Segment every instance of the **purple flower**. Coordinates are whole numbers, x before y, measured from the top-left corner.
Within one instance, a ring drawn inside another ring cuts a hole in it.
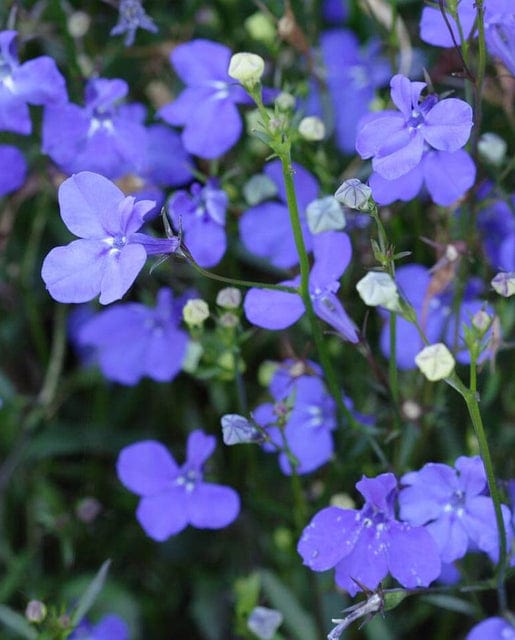
[[[83,620],[70,636],[70,640],[129,640],[129,628],[125,621],[118,616],[113,614],[107,614],[95,625]]]
[[[359,340],[356,326],[346,313],[336,294],[339,287],[339,279],[350,262],[352,250],[349,238],[345,233],[329,231],[313,236],[314,263],[309,280],[310,293],[315,313],[323,320],[336,329],[346,340],[355,343]],[[251,288],[245,296],[244,308],[247,319],[253,324],[268,329],[277,330],[286,328],[298,321],[305,311],[304,304],[299,294],[273,290]],[[294,287],[299,287],[300,275],[293,280],[285,281],[279,284]]]
[[[369,42],[364,48],[360,48],[359,41],[353,32],[342,29],[323,32],[319,41],[326,71],[326,80],[331,100],[337,146],[348,155],[354,152],[358,124],[364,113],[369,112],[369,105],[374,98],[376,89],[385,85],[391,76],[390,64],[379,55],[379,44],[375,41]]]
[[[365,504],[361,510],[328,507],[316,514],[303,533],[297,548],[305,564],[314,571],[324,571],[335,567],[335,582],[354,596],[359,589],[354,579],[373,591],[389,571],[405,588],[426,587],[440,575],[441,564],[436,546],[432,538],[423,527],[411,526],[395,519],[394,502],[397,491],[397,483],[394,474],[386,473],[374,478],[363,477],[355,486],[365,499]]]
[[[226,248],[225,216],[228,203],[228,197],[224,190],[219,188],[216,180],[210,179],[204,187],[197,183],[193,184],[189,193],[185,191],[178,191],[170,199],[168,205],[168,214],[175,228],[183,231],[185,244],[195,260],[200,266],[207,268],[215,266],[223,258]]]
[[[147,134],[144,126],[145,110],[143,106],[138,104],[118,104],[128,94],[128,84],[120,79],[95,78],[88,82],[85,92],[85,107],[70,103],[45,109],[42,133],[42,150],[51,157],[65,173],[70,174],[84,170],[96,172],[113,179],[128,173],[135,173],[146,164]]]
[[[278,201],[270,201],[261,203],[245,211],[240,219],[239,228],[241,239],[246,249],[251,253],[268,260],[273,265],[280,268],[290,268],[298,264],[298,256],[289,216],[281,164],[280,160],[274,160],[265,166],[264,173],[277,187]],[[293,178],[306,250],[311,252],[312,244],[312,237],[306,221],[305,210],[310,203],[317,198],[319,186],[314,176],[301,166],[293,163]]]
[[[9,145],[0,145],[0,198],[18,189],[24,184],[27,170],[27,165],[24,156],[16,147]]]
[[[499,617],[492,617],[484,620],[472,628],[468,635],[466,636],[466,640],[515,640],[515,627],[509,620]]]
[[[12,131],[21,134],[31,134],[32,126],[28,104],[41,105],[57,104],[66,100],[67,95],[65,81],[58,69],[53,59],[47,56],[41,56],[20,65],[18,58],[16,44],[17,31],[0,31],[0,130]]]
[[[404,487],[399,493],[400,518],[415,526],[423,525],[437,544],[442,562],[448,563],[463,557],[468,551],[478,549],[485,552],[495,561],[498,556],[499,543],[493,502],[490,496],[485,495],[487,482],[483,464],[479,456],[469,458],[462,456],[457,459],[454,468],[444,464],[428,463],[421,470],[405,474],[400,481]],[[506,528],[509,529],[510,513],[506,506],[502,505]]]
[[[139,303],[118,304],[86,320],[77,331],[77,343],[81,348],[92,347],[104,376],[108,379],[127,385],[134,385],[144,376],[160,382],[169,382],[180,372],[188,341],[188,336],[186,332],[178,328],[182,318],[180,305],[174,304],[173,295],[170,289],[164,288],[158,292],[156,308],[151,308]]]
[[[387,205],[398,199],[406,201],[414,199],[424,185],[435,203],[441,206],[449,206],[461,198],[474,183],[476,174],[476,168],[474,162],[466,151],[460,149],[452,152],[433,150],[428,150],[423,154],[421,162],[415,167],[400,177],[390,180],[383,177],[377,172],[371,174],[369,181],[373,197],[378,204]]]
[[[111,30],[110,35],[120,35],[125,33],[125,37],[124,42],[125,46],[131,46],[134,42],[136,29],[140,28],[155,33],[159,30],[151,18],[146,13],[141,4],[141,0],[120,0],[119,11],[119,16],[117,24]]]
[[[147,535],[157,541],[163,541],[181,531],[188,525],[203,529],[216,529],[225,527],[232,523],[239,513],[240,503],[238,494],[230,487],[204,482],[202,468],[204,464],[214,451],[215,445],[215,438],[204,433],[200,430],[194,430],[188,437],[186,462],[182,466],[178,466],[174,459],[161,443],[151,440],[139,442],[126,447],[120,452],[117,463],[117,471],[119,479],[126,488],[141,497],[136,513],[137,518]]]
[[[419,164],[426,149],[434,149],[451,153],[463,147],[469,138],[472,122],[472,111],[470,106],[462,100],[451,98],[440,100],[434,93],[420,100],[420,96],[427,84],[422,82],[411,82],[404,76],[397,74],[391,80],[391,99],[401,112],[389,110],[366,116],[363,120],[357,135],[356,148],[363,159],[371,158],[374,171],[387,180],[393,180],[409,172]]]
[[[82,172],[64,180],[59,189],[59,201],[62,219],[69,230],[80,238],[67,245],[52,249],[43,262],[42,277],[52,297],[60,302],[80,303],[90,301],[100,293],[100,304],[107,304],[121,298],[132,284],[144,265],[148,255],[171,253],[178,249],[177,239],[161,240],[138,232],[144,221],[145,214],[154,207],[155,203],[150,201],[135,202],[134,196],[125,197],[122,191],[103,176],[88,172]]]
[[[486,44],[490,54],[500,59],[513,75],[515,72],[515,13],[512,0],[489,0],[485,4],[484,24]],[[445,47],[454,47],[454,42],[439,8],[425,7],[422,13],[420,28],[420,36],[422,40],[436,46]],[[447,17],[452,29],[455,41],[458,45],[462,42],[460,32],[467,41],[475,24],[477,12],[473,0],[460,0],[456,7],[461,29],[457,25],[455,20],[447,11]],[[477,27],[473,35],[477,36]]]
[[[412,305],[417,315],[418,321],[430,343],[442,341],[454,352],[457,360],[462,363],[470,363],[470,355],[465,346],[463,324],[470,326],[471,320],[475,313],[484,308],[493,317],[493,309],[477,298],[481,286],[473,278],[467,284],[458,317],[453,312],[453,291],[449,288],[438,294],[430,294],[431,275],[429,270],[421,265],[414,264],[401,267],[396,272],[396,282],[405,299]],[[399,369],[410,369],[415,368],[414,356],[425,346],[415,325],[398,316],[397,325],[396,356]],[[390,342],[389,323],[384,324],[380,339],[381,350],[387,358],[390,352]],[[478,360],[483,361],[492,352],[487,347]],[[486,346],[491,337],[490,329],[482,340]],[[387,317],[387,312],[383,310],[382,315]],[[456,322],[460,327],[456,333]]]
[[[495,194],[488,194],[489,200],[485,201],[486,206],[479,211],[477,222],[486,255],[493,268],[509,271],[515,271],[515,193],[508,201],[501,199],[496,199]]]
[[[321,379],[311,375],[300,375],[290,379],[290,383],[281,394],[273,393],[283,387],[281,382],[277,385],[273,379],[270,388],[276,402],[259,405],[252,414],[253,418],[266,432],[269,440],[263,447],[266,451],[273,452],[280,451],[279,460],[281,471],[290,476],[292,472],[291,460],[285,450],[285,444],[296,460],[295,471],[300,474],[310,473],[326,463],[332,456],[334,447],[331,433],[336,426],[334,401],[328,393]]]
[[[203,158],[211,159],[220,156],[232,147],[239,139],[242,129],[242,122],[236,104],[249,102],[249,97],[242,87],[227,74],[232,51],[222,44],[202,39],[197,39],[175,47],[170,56],[170,61],[176,72],[186,86],[182,93],[172,102],[160,109],[159,116],[170,124],[183,127],[182,140],[187,151]]]

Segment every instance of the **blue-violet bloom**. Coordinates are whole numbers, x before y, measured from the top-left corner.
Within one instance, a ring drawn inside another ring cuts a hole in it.
[[[407,589],[427,586],[440,575],[441,564],[436,544],[428,532],[422,527],[409,525],[396,519],[394,505],[397,492],[397,482],[394,474],[386,473],[373,478],[363,477],[355,486],[365,499],[365,503],[361,510],[348,509],[332,506],[321,510],[304,530],[297,548],[305,564],[314,571],[323,571],[334,568],[336,584],[353,595],[360,589],[354,579],[372,591],[389,572]]]
[[[142,5],[141,0],[120,0],[119,11],[119,16],[117,24],[110,30],[110,35],[120,35],[125,33],[124,46],[130,46],[134,43],[136,30],[140,28],[156,34],[158,29],[151,17],[147,15]]]
[[[66,101],[67,95],[65,81],[58,69],[53,59],[48,56],[41,56],[20,64],[18,58],[16,43],[17,31],[6,30],[0,32],[0,130],[12,131],[21,134],[31,134],[32,126],[28,104],[39,105],[47,105],[58,104]]]
[[[451,153],[463,147],[468,140],[472,126],[472,109],[466,102],[453,98],[441,100],[435,95],[431,94],[421,100],[421,94],[427,84],[423,82],[412,82],[404,76],[397,74],[391,79],[391,99],[400,111],[387,110],[365,116],[359,129],[356,142],[356,149],[363,159],[371,158],[374,171],[387,180],[393,180],[402,176],[418,166],[426,149],[434,149]]]
[[[400,518],[415,526],[423,525],[437,544],[442,562],[448,563],[463,557],[469,551],[477,549],[486,553],[496,562],[499,551],[499,540],[493,501],[491,497],[485,494],[487,487],[487,480],[483,464],[479,456],[471,457],[462,456],[457,459],[454,468],[441,463],[428,463],[418,471],[406,473],[401,479],[402,488],[399,494]],[[501,505],[507,533],[510,529],[510,512],[507,506]]]
[[[27,171],[27,165],[24,156],[18,148],[10,145],[0,145],[0,197],[4,196],[18,189],[24,184]]]
[[[82,621],[70,636],[70,640],[129,640],[130,634],[128,624],[121,618],[114,614],[107,614],[97,624],[93,624],[87,621]]]
[[[219,187],[216,179],[210,179],[204,187],[195,182],[191,187],[189,192],[179,191],[173,194],[168,203],[168,214],[176,230],[183,233],[185,244],[195,261],[202,267],[207,268],[215,266],[222,258],[226,250],[225,216],[228,204],[228,197],[225,191]]]
[[[342,232],[326,231],[313,237],[314,264],[309,277],[309,290],[315,313],[323,320],[328,323],[345,339],[353,343],[359,342],[358,332],[354,322],[350,319],[336,295],[339,288],[339,279],[349,264],[353,252],[348,235]],[[306,311],[300,294],[273,290],[252,288],[247,293],[244,302],[244,311],[249,322],[267,329],[278,330],[286,328],[296,322]],[[298,287],[300,283],[300,275],[293,280],[281,282],[284,286]]]
[[[515,640],[515,625],[506,619],[496,616],[484,620],[472,628],[464,640]]]
[[[156,205],[151,201],[135,202],[134,197],[124,195],[122,191],[106,178],[92,172],[82,172],[70,177],[61,184],[58,193],[61,216],[68,229],[80,238],[67,245],[52,249],[43,262],[42,277],[51,296],[59,302],[79,303],[91,300],[100,294],[100,304],[108,304],[119,299],[126,293],[145,264],[148,255],[173,253],[178,247],[177,239],[159,239],[138,232],[144,222],[145,215]]]
[[[126,488],[141,497],[136,513],[136,517],[147,535],[156,541],[162,541],[180,532],[188,525],[203,529],[217,529],[225,527],[232,523],[238,515],[240,508],[239,496],[232,488],[204,481],[202,467],[215,449],[215,438],[206,434],[200,430],[195,430],[188,436],[186,462],[180,467],[169,452],[161,443],[151,440],[139,442],[126,447],[120,452],[117,463],[117,471],[119,479]]]
[[[103,374],[107,379],[127,385],[136,385],[142,377],[146,376],[159,382],[169,382],[180,372],[188,341],[188,334],[179,327],[182,317],[182,305],[174,303],[172,291],[166,287],[158,291],[156,308],[137,303],[124,303],[112,306],[88,319],[80,326],[76,340],[80,348],[94,348],[94,353]]]
[[[240,103],[250,103],[250,98],[241,85],[233,80],[227,73],[232,52],[229,48],[219,43],[201,39],[196,39],[175,47],[170,56],[170,61],[176,72],[186,86],[182,93],[173,101],[160,109],[159,116],[171,125],[184,127],[182,134],[182,140],[187,151],[202,158],[212,159],[220,156],[230,149],[239,139],[242,129],[242,121],[236,105]]]

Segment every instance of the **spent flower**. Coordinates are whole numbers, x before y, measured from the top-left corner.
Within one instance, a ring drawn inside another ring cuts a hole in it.
[[[142,5],[141,0],[120,0],[119,11],[119,16],[117,24],[111,30],[110,35],[120,35],[125,34],[124,42],[125,46],[130,46],[134,43],[136,30],[140,28],[156,34],[158,29],[151,17],[147,15]]]

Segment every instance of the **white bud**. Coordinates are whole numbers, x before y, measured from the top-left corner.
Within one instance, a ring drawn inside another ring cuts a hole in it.
[[[247,181],[243,187],[243,194],[247,203],[251,206],[258,204],[277,195],[278,190],[276,185],[269,177],[264,174],[255,174]]]
[[[45,605],[42,601],[36,600],[32,600],[28,602],[25,611],[25,616],[28,621],[32,623],[39,624],[45,620],[47,613],[47,609]]]
[[[472,318],[471,323],[477,330],[482,332],[486,332],[492,323],[492,318],[485,309],[481,309],[476,312]]]
[[[67,22],[67,26],[69,34],[74,38],[81,38],[85,36],[89,29],[91,24],[91,19],[89,15],[83,11],[74,11],[68,18]]]
[[[216,302],[218,306],[228,309],[236,309],[240,306],[242,297],[240,290],[234,287],[227,287],[220,290],[217,295]]]
[[[300,121],[298,129],[301,136],[308,141],[319,141],[323,139],[325,135],[325,127],[321,119],[315,116],[309,116],[304,118]]]
[[[370,306],[382,306],[391,311],[400,311],[399,297],[397,287],[395,282],[390,275],[384,272],[370,271],[356,284],[356,288],[360,296],[365,303]]]
[[[307,207],[306,212],[307,223],[311,233],[315,234],[330,230],[340,230],[344,228],[346,224],[345,216],[341,206],[332,195],[312,201]]]
[[[509,297],[515,294],[515,272],[500,272],[491,280],[491,284],[494,290],[500,295],[504,297]]]
[[[261,640],[272,640],[275,634],[277,629],[281,624],[283,620],[283,616],[279,611],[261,606],[257,606],[250,613],[247,623],[248,628]]]
[[[238,414],[227,414],[221,417],[221,422],[224,444],[229,446],[238,444],[255,443],[263,439],[260,433],[247,418]]]
[[[435,381],[443,379],[449,376],[453,371],[455,364],[454,357],[447,347],[442,343],[436,343],[426,347],[415,356],[415,363],[428,380]]]
[[[344,205],[352,209],[363,211],[369,211],[369,200],[372,192],[370,187],[364,184],[359,179],[353,178],[343,182],[336,192],[335,194],[335,198]]]
[[[259,82],[263,74],[265,64],[263,58],[259,55],[247,52],[240,52],[231,56],[228,72],[229,76],[245,85],[254,85]]]
[[[505,140],[495,133],[487,132],[480,136],[478,143],[478,150],[481,157],[485,162],[487,162],[496,167],[501,166],[506,156],[507,148],[507,144]]]
[[[280,110],[285,111],[289,110],[294,108],[296,103],[295,97],[291,94],[283,91],[275,98],[274,102]]]
[[[209,316],[209,308],[206,302],[201,299],[190,299],[185,305],[183,309],[183,319],[188,326],[200,326]]]

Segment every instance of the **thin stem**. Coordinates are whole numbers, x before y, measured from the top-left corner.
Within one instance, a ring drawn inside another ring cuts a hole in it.
[[[481,127],[482,113],[482,92],[485,75],[486,61],[486,49],[484,19],[484,0],[476,0],[475,4],[477,13],[478,41],[478,61],[475,78],[474,89],[474,122],[471,145],[473,155],[477,155],[477,146]]]

